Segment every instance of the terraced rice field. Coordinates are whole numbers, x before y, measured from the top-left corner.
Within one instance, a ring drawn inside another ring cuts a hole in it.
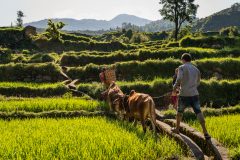
[[[160,136],[160,138],[155,139],[153,134],[149,131],[145,136],[140,127],[135,128],[130,124],[104,118],[79,118],[75,119],[40,119],[24,120],[0,121],[0,126],[1,130],[0,135],[0,155],[1,159],[164,159],[177,157],[183,160],[183,152],[180,146],[173,140],[165,136]]]
[[[154,39],[140,43],[124,43],[117,41],[126,36],[120,31],[108,33],[101,36],[87,36],[61,33],[63,39],[61,43],[49,41],[45,42],[42,49],[32,45],[46,33],[39,34],[33,39],[27,39],[24,43],[12,41],[18,34],[23,36],[23,29],[9,28],[1,28],[0,33],[4,38],[0,48],[0,119],[6,119],[11,121],[0,120],[0,159],[125,159],[171,159],[175,158],[184,159],[188,156],[183,153],[184,148],[174,140],[163,135],[156,139],[150,131],[144,136],[141,126],[135,127],[128,123],[117,120],[109,119],[103,116],[88,118],[76,118],[80,114],[70,115],[75,111],[85,110],[85,112],[104,111],[108,110],[107,105],[97,100],[105,87],[99,82],[99,72],[104,67],[116,67],[117,82],[125,94],[129,94],[132,89],[154,96],[160,96],[172,90],[172,78],[174,71],[181,63],[180,58],[183,53],[188,52],[193,56],[193,64],[197,66],[202,74],[202,80],[199,88],[201,104],[208,107],[217,108],[239,105],[237,107],[221,110],[205,109],[206,115],[219,115],[229,113],[240,113],[239,107],[240,101],[240,58],[239,37],[224,37],[220,36],[208,37],[203,35],[198,37],[190,36],[173,43],[167,39],[158,40]],[[220,141],[229,149],[231,156],[235,159],[240,158],[240,135],[238,114],[233,116],[207,117],[207,126],[212,136]],[[85,100],[81,94],[72,93],[64,83],[78,78],[80,83],[76,85],[76,89],[89,95],[96,100]],[[192,120],[189,124],[200,130],[200,125]],[[163,103],[159,100],[155,103],[160,109]],[[169,115],[174,115],[176,111],[166,111]],[[188,113],[188,121],[195,115]],[[62,117],[76,117],[71,119],[62,119]],[[220,42],[220,48],[213,44]],[[39,119],[39,117],[49,117],[46,119]],[[182,43],[188,39],[187,43]]]

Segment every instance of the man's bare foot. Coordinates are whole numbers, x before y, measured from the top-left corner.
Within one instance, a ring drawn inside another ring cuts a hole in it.
[[[208,134],[204,134],[204,136],[206,140],[210,140],[211,138],[211,136],[207,133]]]
[[[170,130],[174,133],[179,134],[180,133],[179,130],[175,129],[177,128],[173,128]]]

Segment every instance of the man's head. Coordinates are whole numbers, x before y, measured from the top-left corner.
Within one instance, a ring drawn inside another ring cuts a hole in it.
[[[184,63],[191,62],[192,58],[190,54],[188,53],[184,53],[181,58],[182,62]]]

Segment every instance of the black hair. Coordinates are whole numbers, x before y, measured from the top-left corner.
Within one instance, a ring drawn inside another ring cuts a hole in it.
[[[184,53],[181,58],[181,59],[186,61],[187,62],[191,62],[192,58],[190,54],[188,53]]]
[[[102,72],[106,71],[106,67],[104,67],[102,68],[101,69]]]

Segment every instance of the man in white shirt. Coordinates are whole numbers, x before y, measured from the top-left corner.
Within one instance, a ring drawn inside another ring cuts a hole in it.
[[[177,116],[176,118],[177,124],[176,128],[173,128],[172,131],[176,133],[179,133],[180,122],[181,122],[183,114],[185,108],[190,107],[192,107],[197,117],[200,122],[206,140],[211,138],[207,131],[205,124],[205,120],[200,108],[199,93],[197,88],[200,84],[201,75],[199,70],[191,63],[191,55],[187,53],[184,53],[181,58],[183,65],[181,65],[178,69],[178,73],[176,81],[174,85],[173,84],[173,88],[174,92],[178,87],[180,87],[180,91],[179,95],[178,106]]]

